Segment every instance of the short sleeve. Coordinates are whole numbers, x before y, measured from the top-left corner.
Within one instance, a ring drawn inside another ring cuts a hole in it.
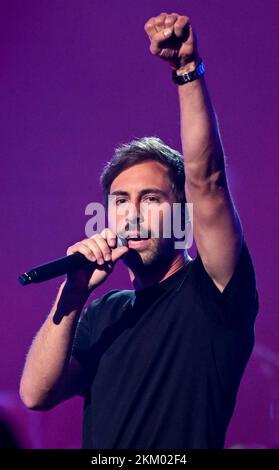
[[[245,240],[243,240],[242,246],[239,258],[233,274],[222,293],[215,284],[207,272],[204,267],[199,252],[194,262],[196,270],[196,286],[202,301],[205,313],[222,323],[232,326],[236,326],[241,324],[254,323],[258,310],[258,294],[256,286],[256,281],[254,268],[252,260]]]
[[[78,322],[75,334],[72,351],[72,356],[80,362],[82,366],[86,368],[88,360],[90,349],[92,345],[93,339],[93,331],[91,331],[96,329],[92,328],[92,324],[97,313],[100,302],[100,299],[96,299],[86,308],[84,310]]]
[[[90,349],[93,341],[92,332],[95,328],[92,328],[92,323],[95,317],[96,311],[97,313],[99,303],[99,299],[95,299],[87,308],[85,308],[78,322],[75,334],[72,350],[72,355],[81,365],[84,371],[84,382],[80,392],[81,397],[82,395],[84,398],[90,385]]]
[[[77,326],[73,343],[72,355],[81,365],[84,371],[85,383],[80,394],[85,397],[97,371],[99,362],[107,345],[107,341],[110,340],[110,335],[107,334],[108,328],[117,321],[130,302],[132,297],[129,291],[111,290],[100,298],[94,300],[83,312]]]

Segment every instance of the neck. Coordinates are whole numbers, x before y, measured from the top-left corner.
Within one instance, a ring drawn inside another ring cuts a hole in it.
[[[139,272],[135,272],[130,268],[128,268],[130,278],[135,290],[141,290],[145,288],[149,287],[162,281],[166,279],[172,275],[188,263],[191,259],[186,250],[179,250],[178,254],[167,264],[167,266],[165,262],[162,266],[156,266],[156,270],[148,269],[148,267],[143,271]]]

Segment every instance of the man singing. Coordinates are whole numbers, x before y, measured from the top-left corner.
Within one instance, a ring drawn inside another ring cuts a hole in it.
[[[135,140],[118,148],[113,158],[104,168],[101,180],[108,210],[116,210],[116,231],[110,227],[69,247],[67,254],[80,252],[96,264],[70,274],[62,284],[51,312],[35,338],[28,354],[20,386],[21,397],[27,407],[38,410],[50,409],[62,401],[79,394],[84,396],[83,448],[154,448],[223,448],[225,433],[232,415],[240,381],[254,344],[254,324],[258,309],[258,298],[252,261],[243,236],[242,227],[231,197],[226,176],[224,154],[214,111],[205,85],[204,64],[198,52],[196,38],[188,17],[175,14],[162,13],[146,22],[145,30],[150,40],[151,53],[169,63],[179,98],[183,156],[154,137]],[[192,260],[185,249],[176,249],[176,236],[165,237],[162,229],[168,206],[179,203],[184,207],[186,201],[193,204],[194,233],[198,256]],[[118,259],[122,259],[129,271],[133,290],[110,290],[103,297],[94,299],[86,310],[85,303],[98,286],[106,281]],[[158,210],[159,235],[154,236],[151,212]],[[118,239],[124,233],[126,240],[123,246],[118,246]],[[142,228],[148,236],[142,237]],[[110,197],[115,202],[107,204]]]

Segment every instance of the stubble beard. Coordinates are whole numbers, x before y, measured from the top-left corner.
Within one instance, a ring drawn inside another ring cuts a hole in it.
[[[155,238],[151,240],[150,247],[140,250],[130,249],[129,251],[123,258],[124,263],[134,272],[139,274],[143,274],[149,272],[153,272],[159,269],[167,264],[172,260],[173,260],[177,253],[174,247],[174,240],[170,238],[164,239]]]

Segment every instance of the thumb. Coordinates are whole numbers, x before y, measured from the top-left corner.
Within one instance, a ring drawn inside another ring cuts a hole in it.
[[[116,263],[115,262],[117,261],[129,251],[129,248],[126,246],[120,246],[122,247],[118,247],[112,250],[111,256],[112,258],[112,262]]]

